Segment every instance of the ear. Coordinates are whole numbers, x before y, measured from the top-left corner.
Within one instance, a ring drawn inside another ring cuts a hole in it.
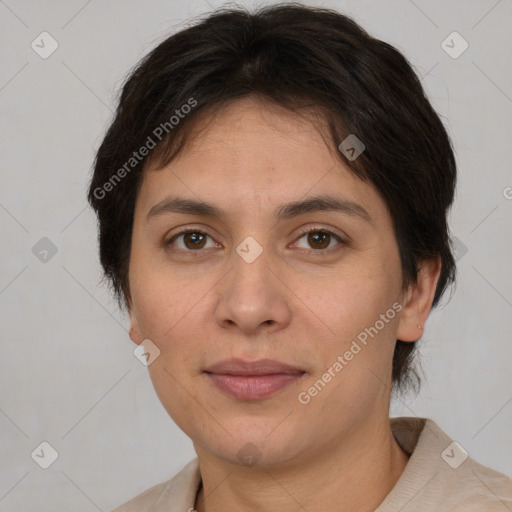
[[[137,318],[132,308],[130,311],[130,322],[129,337],[135,344],[139,345],[144,339],[144,338],[141,334],[139,327]]]
[[[426,321],[430,312],[442,266],[440,256],[436,256],[421,263],[417,278],[417,283],[411,285],[405,294],[402,310],[398,326],[397,339],[404,341],[416,341],[421,338]]]

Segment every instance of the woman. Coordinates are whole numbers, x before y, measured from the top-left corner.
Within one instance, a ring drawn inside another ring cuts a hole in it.
[[[168,38],[143,59],[124,85],[116,115],[98,151],[88,197],[98,216],[101,263],[121,304],[131,314],[130,336],[148,366],[157,395],[173,420],[191,439],[198,456],[172,479],[147,490],[115,511],[353,510],[488,511],[512,509],[512,480],[476,462],[429,418],[389,418],[390,391],[418,384],[411,360],[429,314],[456,275],[446,217],[455,193],[456,167],[449,137],[406,59],[390,45],[371,37],[352,20],[334,11],[291,4],[265,8],[252,14],[240,9],[225,9]]]

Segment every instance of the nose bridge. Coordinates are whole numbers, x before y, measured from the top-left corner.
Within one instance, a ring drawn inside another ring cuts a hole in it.
[[[231,272],[226,276],[226,280],[220,290],[220,295],[216,313],[217,322],[225,326],[229,324],[237,324],[240,329],[248,332],[256,329],[263,323],[282,324],[287,322],[289,312],[283,287],[274,275],[272,254],[270,249],[259,243],[255,237],[248,236],[238,244],[232,254]]]
[[[250,264],[254,263],[257,259],[261,259],[260,257],[264,251],[263,246],[252,236],[247,236],[236,248],[236,252],[238,255],[245,263]],[[266,257],[264,259],[268,258],[269,249],[267,244]]]
[[[238,298],[243,300],[243,296],[248,298],[252,296],[251,301],[262,300],[262,296],[270,292],[271,283],[269,283],[270,267],[272,264],[271,250],[266,243],[265,247],[252,236],[247,236],[236,247],[233,256],[233,266],[232,287],[234,292],[240,294],[244,294]]]

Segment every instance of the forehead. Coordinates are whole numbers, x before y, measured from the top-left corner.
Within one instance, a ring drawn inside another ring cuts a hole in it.
[[[143,177],[143,182],[138,199],[146,211],[170,194],[216,203],[223,209],[263,213],[263,209],[293,201],[312,195],[336,194],[344,199],[366,205],[377,215],[385,214],[385,205],[371,185],[362,181],[343,163],[333,142],[328,139],[325,122],[317,113],[298,114],[266,101],[250,97],[233,102],[218,110],[212,115],[199,117],[192,126],[185,147],[169,164],[159,169],[145,169]]]

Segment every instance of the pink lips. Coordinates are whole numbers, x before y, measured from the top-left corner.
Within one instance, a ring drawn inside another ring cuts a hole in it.
[[[245,400],[255,400],[265,398],[296,381],[306,372],[298,368],[273,360],[265,359],[249,362],[234,358],[216,363],[205,370],[206,374],[219,389],[238,399]]]

